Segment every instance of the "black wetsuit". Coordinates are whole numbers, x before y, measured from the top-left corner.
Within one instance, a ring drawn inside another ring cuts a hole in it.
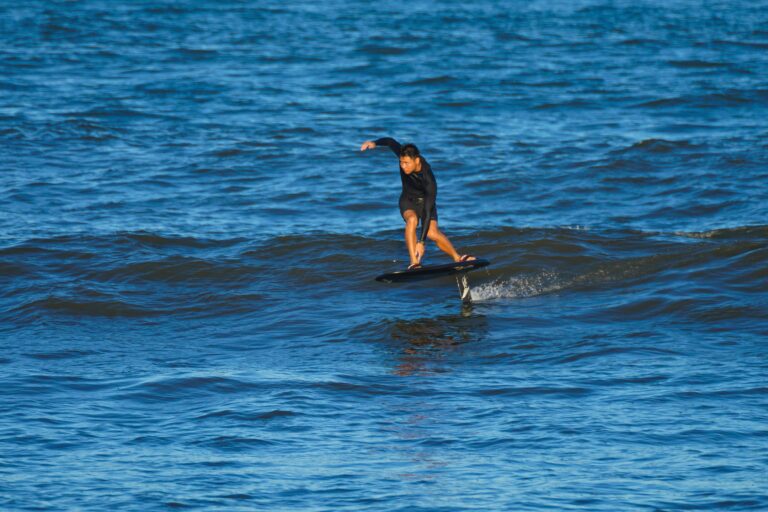
[[[419,241],[424,242],[432,220],[437,221],[437,209],[436,205],[437,187],[436,181],[429,164],[421,155],[421,171],[407,174],[400,168],[400,174],[402,185],[402,191],[399,201],[399,205],[401,216],[407,210],[414,210],[421,221],[422,226]],[[373,141],[378,146],[388,146],[399,159],[401,146],[395,139],[386,137]]]

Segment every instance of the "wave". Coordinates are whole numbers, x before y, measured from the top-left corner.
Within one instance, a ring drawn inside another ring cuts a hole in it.
[[[18,319],[34,319],[44,312],[57,313],[69,316],[115,317],[140,318],[158,315],[157,311],[135,306],[123,301],[106,299],[102,300],[78,300],[53,296],[29,302],[17,308],[13,312]]]
[[[666,43],[662,40],[653,39],[637,38],[630,38],[619,41],[617,44],[625,46],[660,46]]]
[[[191,374],[179,376],[161,376],[142,381],[124,382],[119,386],[114,386],[112,395],[115,399],[143,403],[156,403],[161,402],[207,400],[212,396],[231,395],[256,392],[266,388],[268,383],[230,376],[206,375]]]
[[[334,293],[340,286],[351,293],[382,289],[372,278],[379,273],[406,265],[399,231],[385,231],[369,237],[322,233],[276,237],[257,242],[239,239],[215,239],[145,233],[119,233],[101,236],[86,235],[39,239],[0,249],[0,276],[6,285],[0,298],[0,316],[10,320],[22,321],[50,316],[129,318],[154,318],[162,316],[198,317],[255,313],[271,301],[279,301],[293,293]],[[490,268],[472,274],[472,299],[483,302],[561,294],[579,294],[633,288],[650,293],[654,300],[639,307],[644,311],[653,310],[662,290],[696,283],[698,294],[709,298],[721,293],[760,293],[768,264],[768,226],[760,225],[716,229],[699,232],[667,232],[613,231],[563,228],[506,228],[454,235],[455,243],[493,261]],[[745,317],[758,317],[761,311],[744,308],[740,301],[725,300],[720,313],[691,304],[706,314],[740,314]],[[427,263],[440,263],[446,258],[435,248],[430,248]],[[449,278],[427,283],[426,287],[444,287]],[[664,306],[661,313],[674,314]]]
[[[567,80],[558,80],[533,82],[505,79],[500,81],[500,85],[507,86],[541,88],[566,88],[574,86],[575,82]]]
[[[119,249],[124,246],[136,244],[152,248],[186,248],[199,249],[228,247],[243,242],[243,238],[231,239],[215,239],[187,236],[154,233],[146,231],[126,232],[117,232],[103,235],[83,234],[64,235],[45,238],[35,238],[0,249],[0,256],[20,254],[46,253],[55,252],[60,255],[62,251],[75,247],[90,248],[96,251],[110,248]]]
[[[671,66],[684,69],[692,68],[697,69],[703,69],[718,68],[728,67],[732,66],[728,63],[718,62],[714,62],[698,60],[671,60],[667,62],[671,65]]]
[[[311,87],[318,90],[327,90],[346,89],[359,88],[361,84],[355,81],[343,81],[341,82],[337,82],[314,85]]]
[[[768,49],[768,42],[755,42],[745,41],[723,40],[716,40],[712,42],[714,45],[723,46],[735,46],[752,49],[761,50]]]
[[[766,92],[762,90],[733,90],[729,91],[701,95],[690,95],[659,99],[649,101],[638,104],[636,107],[641,108],[664,108],[685,106],[689,106],[699,108],[718,108],[741,106],[752,104],[764,104],[766,101]]]
[[[668,153],[680,150],[685,150],[702,149],[703,145],[695,144],[686,140],[647,139],[631,145],[630,147],[624,148],[613,152],[613,154],[621,154],[639,152],[655,154],[662,153]]]
[[[424,78],[402,83],[402,85],[409,86],[434,85],[439,85],[452,83],[456,81],[456,77],[449,75],[441,75],[439,76]]]
[[[359,51],[366,54],[373,55],[385,55],[387,56],[402,55],[410,51],[406,48],[392,46],[374,45],[366,45],[359,47]]]
[[[596,103],[580,99],[573,99],[554,103],[547,103],[536,105],[531,108],[534,110],[544,110],[567,109],[594,109],[598,107]]]
[[[9,133],[14,139],[30,141],[56,141],[67,140],[97,142],[116,140],[125,134],[125,130],[119,127],[111,126],[105,126],[93,120],[71,118],[60,121],[53,121],[21,127],[17,127]]]

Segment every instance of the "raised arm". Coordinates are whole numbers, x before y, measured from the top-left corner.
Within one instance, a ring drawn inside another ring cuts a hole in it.
[[[396,156],[400,157],[400,150],[401,146],[395,139],[387,137],[383,137],[385,138],[380,138],[373,141],[366,141],[361,147],[361,151],[364,151],[368,149],[373,149],[380,146],[385,146],[389,148]]]

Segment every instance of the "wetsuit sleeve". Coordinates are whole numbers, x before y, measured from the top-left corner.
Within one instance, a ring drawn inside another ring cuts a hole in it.
[[[419,241],[423,243],[426,239],[429,228],[429,225],[432,219],[436,203],[437,187],[435,177],[430,170],[425,176],[424,214],[421,220],[422,226]]]
[[[375,140],[374,143],[378,146],[386,146],[398,157],[400,156],[401,144],[394,139],[386,137]]]

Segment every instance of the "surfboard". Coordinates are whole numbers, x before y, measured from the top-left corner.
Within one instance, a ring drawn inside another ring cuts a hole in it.
[[[390,283],[419,281],[452,275],[456,276],[456,280],[462,302],[466,305],[471,305],[472,301],[470,288],[467,275],[471,271],[476,270],[490,265],[490,261],[483,259],[476,259],[471,261],[457,262],[447,264],[423,266],[412,270],[403,270],[382,274],[376,277],[376,281]]]
[[[484,259],[475,259],[475,260],[436,265],[429,265],[410,270],[403,270],[382,274],[376,277],[376,281],[390,283],[418,281],[464,273],[488,266],[490,262]]]

